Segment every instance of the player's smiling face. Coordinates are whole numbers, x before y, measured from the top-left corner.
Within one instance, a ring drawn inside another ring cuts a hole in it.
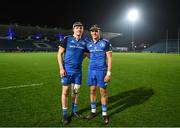
[[[73,30],[74,34],[74,35],[78,36],[82,36],[84,30],[83,26],[76,26],[76,28],[75,26]]]
[[[98,40],[100,37],[100,30],[92,30],[91,33],[92,38]]]

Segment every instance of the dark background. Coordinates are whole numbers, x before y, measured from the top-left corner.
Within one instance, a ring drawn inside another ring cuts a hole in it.
[[[128,10],[132,8],[137,8],[140,13],[140,19],[135,23],[134,28],[134,35],[136,41],[147,41],[151,42],[166,38],[166,30],[168,29],[169,34],[169,38],[177,38],[178,32],[178,28],[180,24],[180,4],[179,0],[71,0],[73,1],[68,0],[62,1],[63,0],[55,1],[51,0],[51,1],[7,1],[1,2],[0,7],[0,24],[5,24],[16,23],[22,25],[35,25],[51,27],[59,27],[67,29],[71,29],[72,25],[74,21],[82,21],[85,26],[85,29],[89,29],[92,24],[97,24],[102,27],[103,31],[110,32],[118,32],[123,33],[123,37],[126,39],[130,39],[131,35],[131,24],[126,20]]]

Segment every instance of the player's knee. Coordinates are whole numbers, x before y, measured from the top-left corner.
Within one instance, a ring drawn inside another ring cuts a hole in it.
[[[106,90],[102,89],[104,90],[101,89],[100,91],[101,97],[107,98],[105,97],[107,97],[107,93]]]
[[[101,96],[101,97],[106,98],[107,98],[107,94],[106,93],[102,93]]]
[[[67,96],[69,91],[69,86],[63,86],[62,91],[62,95],[63,95]]]
[[[95,86],[91,86],[90,88],[90,92],[91,94],[95,94],[96,92],[96,87]]]
[[[72,86],[72,96],[75,95],[73,96],[77,96],[79,92],[80,86],[81,85],[75,84]]]
[[[68,95],[68,91],[63,91],[62,94],[63,95],[67,97]]]
[[[72,90],[71,96],[74,97],[78,97],[78,95],[79,91]]]
[[[91,95],[96,95],[96,89],[91,89],[90,92]]]

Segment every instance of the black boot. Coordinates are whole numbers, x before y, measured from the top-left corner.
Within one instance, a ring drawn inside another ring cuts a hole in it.
[[[107,116],[103,116],[103,122],[106,126],[109,122],[109,117]]]
[[[92,113],[92,112],[86,117],[89,121],[90,120],[96,117],[96,113]]]

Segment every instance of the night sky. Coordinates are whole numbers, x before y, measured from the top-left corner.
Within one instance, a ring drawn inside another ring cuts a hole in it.
[[[102,27],[103,31],[110,32],[117,32],[123,33],[123,39],[129,39],[131,34],[131,24],[127,20],[126,16],[129,9],[133,8],[137,8],[140,13],[140,19],[135,23],[134,34],[136,41],[157,41],[166,37],[166,31],[168,28],[169,34],[169,38],[177,38],[178,28],[180,25],[180,0],[71,0],[61,0],[57,1],[49,0],[47,2],[43,1],[36,1],[13,2],[7,1],[0,5],[0,24],[17,23],[23,25],[27,25],[29,24],[35,26],[35,25],[53,27],[59,27],[69,29],[71,28],[74,21],[82,21],[85,26],[85,29],[89,29],[92,24],[97,24]]]

